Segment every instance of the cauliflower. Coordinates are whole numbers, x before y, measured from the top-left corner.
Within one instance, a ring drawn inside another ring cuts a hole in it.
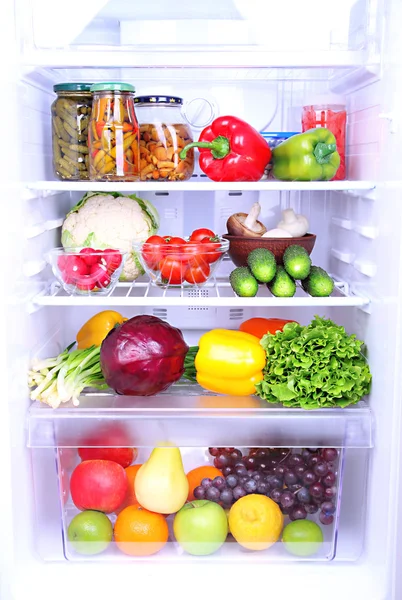
[[[144,272],[136,255],[132,248],[133,242],[141,242],[157,232],[159,227],[159,214],[152,204],[133,195],[125,196],[116,192],[112,193],[95,193],[91,192],[86,194],[67,215],[62,227],[62,235],[61,239],[63,247],[90,247],[95,249],[116,248],[129,253],[124,266],[120,280],[125,281],[134,281]]]

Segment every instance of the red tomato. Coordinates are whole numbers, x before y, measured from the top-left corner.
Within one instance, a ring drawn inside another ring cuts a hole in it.
[[[171,245],[183,245],[187,243],[183,238],[179,237],[173,237],[169,238],[169,243]]]
[[[167,245],[166,239],[160,236],[154,235],[147,239],[142,248],[142,255],[143,259],[149,268],[153,270],[157,270],[159,263],[165,255],[162,248]]]
[[[169,241],[167,245],[166,252],[165,256],[168,256],[177,260],[184,260],[185,258],[184,253],[183,255],[183,250],[187,243],[183,238],[179,237],[173,237],[168,239]]]
[[[174,256],[167,256],[160,261],[159,267],[162,279],[166,280],[170,284],[174,285],[181,284],[184,280],[185,273],[187,268],[187,264]]]
[[[205,282],[208,278],[210,274],[210,268],[208,263],[201,256],[197,256],[192,259],[189,264],[185,276],[185,280],[189,283],[195,284],[199,284]]]
[[[198,255],[200,255],[201,252],[200,243],[188,242],[186,244],[182,246],[181,251],[181,260],[185,262],[188,262]]]
[[[157,235],[153,235],[148,238],[145,243],[150,244],[156,245],[160,245],[166,243],[166,238]]]
[[[214,263],[219,259],[222,254],[220,247],[221,247],[220,242],[216,242],[209,240],[211,239],[206,237],[200,241],[204,251],[202,255],[205,261],[209,263]]]
[[[215,233],[211,230],[206,228],[201,228],[193,231],[190,237],[190,241],[193,242],[200,241],[205,237],[209,238],[211,237],[215,237]]]
[[[102,255],[102,259],[104,259],[106,263],[107,271],[111,274],[119,267],[122,261],[122,257],[121,253],[117,250],[113,249],[104,249]]]

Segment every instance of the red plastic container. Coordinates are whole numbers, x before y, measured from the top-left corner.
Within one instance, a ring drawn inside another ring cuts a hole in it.
[[[324,127],[330,130],[334,135],[336,139],[337,147],[341,160],[339,168],[333,180],[344,180],[346,176],[345,153],[346,122],[347,114],[345,106],[339,105],[311,105],[303,107],[302,118],[302,132],[319,127]]]

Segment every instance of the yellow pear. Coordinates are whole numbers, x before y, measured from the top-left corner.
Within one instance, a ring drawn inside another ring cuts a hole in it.
[[[135,480],[135,494],[139,504],[148,510],[159,513],[166,514],[171,514],[180,510],[187,500],[189,488],[188,480],[184,471],[181,454],[179,448],[175,447],[161,447],[153,449],[148,459],[141,467],[138,471]]]

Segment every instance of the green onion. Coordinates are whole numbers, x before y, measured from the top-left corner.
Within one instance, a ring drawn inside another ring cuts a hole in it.
[[[87,349],[70,351],[74,343],[56,357],[34,362],[28,374],[28,384],[31,389],[30,399],[37,400],[56,408],[62,403],[72,401],[75,406],[79,404],[78,398],[84,388],[90,387],[102,390],[108,388],[102,373],[100,363],[100,346],[93,346]]]

